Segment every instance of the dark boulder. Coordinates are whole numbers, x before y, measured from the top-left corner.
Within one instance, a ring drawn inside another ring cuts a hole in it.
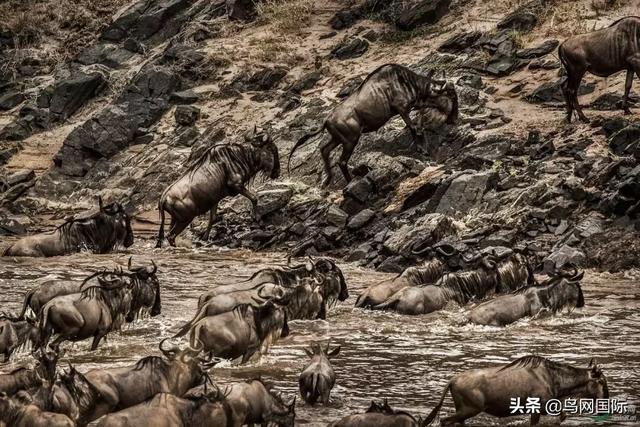
[[[493,55],[487,63],[486,68],[487,73],[498,76],[505,76],[511,73],[521,66],[522,62],[516,56],[516,48],[512,40],[506,40],[499,45]]]
[[[177,104],[191,104],[196,102],[200,99],[199,95],[191,90],[182,91],[174,92],[170,95],[170,102]]]
[[[200,110],[198,107],[186,105],[179,105],[175,111],[175,119],[177,124],[183,126],[190,126],[194,124],[198,120],[200,116]]]
[[[330,20],[329,23],[331,27],[335,30],[340,30],[351,27],[363,17],[363,11],[360,9],[347,9],[338,11]]]
[[[455,217],[462,217],[468,214],[471,208],[475,207],[482,199],[483,195],[488,191],[497,185],[498,177],[498,173],[492,170],[478,172],[474,171],[466,171],[460,174],[449,182],[447,188],[441,196],[435,211],[436,212]]]
[[[442,43],[438,49],[440,52],[457,53],[463,51],[473,46],[476,41],[482,36],[482,33],[478,31],[466,31],[464,32],[458,33],[453,36]]]
[[[123,44],[123,48],[133,53],[144,54],[146,50],[146,49],[143,43],[133,38],[129,38],[125,40]]]
[[[0,110],[6,111],[12,109],[23,102],[26,99],[23,93],[17,92],[8,92],[0,96]]]
[[[548,40],[544,42],[540,45],[536,47],[519,50],[516,55],[518,58],[525,59],[529,59],[538,58],[546,55],[552,52],[557,48],[559,44],[558,40],[552,39],[554,40]]]
[[[348,214],[341,209],[335,205],[330,205],[327,210],[325,216],[325,223],[338,227],[344,227],[348,219]]]
[[[350,218],[347,224],[347,229],[354,230],[360,229],[372,220],[375,216],[375,211],[367,208],[361,211]]]
[[[554,250],[551,255],[544,259],[543,264],[544,268],[544,272],[548,273],[554,271],[555,268],[560,269],[565,266],[571,264],[578,266],[584,266],[586,261],[586,256],[582,251],[566,244]]]
[[[497,29],[505,29],[514,30],[522,32],[529,32],[536,26],[538,19],[534,9],[541,0],[535,0],[518,8],[518,9],[504,17],[497,25]]]
[[[226,5],[227,15],[230,20],[249,21],[253,20],[256,16],[255,5],[257,2],[254,0],[226,0]]]
[[[551,82],[544,83],[537,88],[530,94],[525,97],[526,100],[531,103],[546,103],[559,102],[563,103],[565,102],[561,87],[562,83],[562,80]],[[583,95],[591,93],[595,90],[595,84],[589,83],[583,83],[578,90],[578,95]]]
[[[285,77],[288,72],[287,69],[280,67],[275,67],[273,68],[265,68],[256,72],[249,76],[240,77],[236,82],[231,84],[236,84],[244,91],[265,91],[270,90],[277,86],[281,80]]]
[[[55,83],[48,103],[50,113],[53,120],[60,121],[66,120],[90,99],[97,95],[106,86],[106,81],[104,77],[101,73],[96,73],[86,74],[81,72],[77,72],[70,77],[61,81]]]
[[[133,57],[133,53],[116,45],[108,43],[98,43],[93,45],[92,45],[81,51],[74,60],[84,65],[101,64],[113,69],[123,68],[127,61]]]
[[[363,38],[357,37],[352,37],[347,39],[340,43],[332,49],[331,54],[334,57],[341,60],[356,58],[361,56],[368,50],[369,46],[369,42]]]
[[[343,191],[345,198],[353,198],[360,202],[366,202],[372,195],[374,191],[374,186],[372,181],[365,177],[354,179],[345,187]]]
[[[27,230],[25,226],[16,220],[11,218],[0,216],[0,234],[5,236],[10,235],[18,235],[25,234]]]
[[[623,156],[627,155],[631,155],[640,160],[640,126],[636,125],[630,125],[613,134],[609,140],[609,147],[615,154]]]
[[[442,17],[448,13],[451,0],[421,0],[421,1],[410,3],[400,14],[395,23],[398,28],[404,31],[409,31],[423,25],[433,24],[439,21]]]
[[[280,210],[286,206],[293,195],[293,191],[288,188],[281,188],[277,189],[267,190],[258,193],[258,206],[257,211],[260,216],[264,216]]]
[[[590,104],[590,108],[597,110],[604,111],[613,111],[622,110],[623,104],[623,94],[619,93],[605,93],[597,98]],[[631,94],[629,98],[629,104],[633,106],[640,101],[640,97]]]
[[[304,75],[297,80],[290,86],[288,90],[293,92],[299,94],[306,90],[313,88],[318,81],[322,78],[322,74],[318,71],[313,71],[315,72],[308,73]]]

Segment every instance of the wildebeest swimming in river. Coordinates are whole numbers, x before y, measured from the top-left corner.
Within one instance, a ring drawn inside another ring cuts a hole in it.
[[[505,326],[525,317],[532,317],[546,311],[554,313],[568,307],[580,308],[584,306],[584,298],[580,283],[584,273],[578,273],[576,269],[569,278],[557,276],[542,285],[524,287],[506,295],[499,296],[492,300],[483,303],[473,308],[467,315],[470,322],[483,325],[500,326]]]
[[[332,423],[329,427],[418,427],[422,425],[420,421],[408,412],[392,409],[385,398],[382,404],[372,401],[370,406],[365,413],[350,415],[336,422]]]
[[[5,250],[3,256],[47,257],[65,255],[86,249],[99,254],[109,253],[120,244],[126,247],[132,246],[134,239],[129,216],[118,202],[103,206],[101,197],[99,199],[99,209],[85,212],[69,218],[52,232],[38,234],[25,237],[14,243]]]
[[[19,402],[15,399],[9,398],[5,393],[0,393],[0,425],[4,425],[14,427],[74,427],[75,423],[65,415],[56,413],[43,411],[33,404]]]
[[[33,321],[29,320],[21,320],[13,316],[2,313],[0,316],[0,355],[3,355],[5,362],[9,360],[14,351],[20,348],[24,347],[28,344],[37,344],[39,340],[39,330]]]
[[[251,426],[259,424],[262,426],[295,427],[295,396],[290,404],[285,403],[281,396],[274,393],[269,386],[259,379],[253,379],[245,382],[234,383],[230,385],[226,400],[233,410],[235,422],[232,426]]]
[[[433,72],[426,76],[419,75],[403,65],[387,64],[378,68],[368,75],[360,86],[344,101],[333,109],[320,128],[313,132],[302,137],[294,146],[289,155],[289,168],[292,155],[297,149],[313,137],[327,130],[332,137],[321,145],[320,149],[326,176],[322,186],[327,186],[332,180],[330,153],[341,144],[342,152],[338,165],[347,183],[352,178],[348,168],[348,162],[362,134],[376,131],[386,124],[393,116],[400,115],[416,141],[417,137],[416,127],[410,118],[410,112],[414,109],[428,108],[436,111],[445,117],[447,123],[454,123],[458,115],[458,99],[454,86],[444,81],[438,81],[432,78]]]
[[[581,398],[602,399],[610,398],[606,378],[593,360],[587,368],[579,368],[566,364],[552,361],[542,357],[532,355],[520,358],[507,365],[467,371],[457,375],[447,384],[439,402],[425,420],[424,426],[431,424],[437,416],[449,389],[455,404],[456,413],[441,420],[441,425],[464,424],[464,421],[482,412],[499,417],[514,416],[509,406],[512,399],[519,398],[521,402],[527,402],[527,398],[532,397],[540,398],[542,416],[546,415],[545,408],[546,402],[551,399]],[[531,415],[531,425],[538,424],[541,413]]]
[[[299,387],[300,393],[305,402],[314,405],[319,399],[324,405],[328,405],[331,391],[334,386],[336,377],[330,359],[338,355],[340,351],[340,346],[335,347],[333,350],[329,351],[329,342],[324,349],[320,344],[315,343],[311,347],[311,351],[305,349],[305,353],[309,356],[310,360],[308,364],[301,373],[299,379]]]
[[[205,152],[197,161],[193,163],[183,175],[163,192],[158,205],[161,223],[158,236],[157,247],[161,247],[164,236],[164,225],[165,211],[171,215],[171,223],[167,238],[171,246],[175,246],[175,238],[198,216],[210,211],[209,221],[203,237],[206,240],[216,219],[216,211],[218,203],[227,196],[243,195],[251,201],[255,217],[259,219],[256,194],[246,187],[258,172],[268,173],[272,180],[280,175],[280,167],[278,150],[271,137],[264,131],[254,128],[254,131],[246,136],[247,144],[217,144]]]
[[[602,77],[606,77],[623,70],[627,70],[623,108],[626,114],[631,114],[628,105],[628,99],[632,84],[634,72],[640,77],[640,17],[632,16],[620,19],[608,27],[585,34],[573,36],[559,46],[559,57],[567,72],[567,79],[563,86],[567,107],[567,121],[571,121],[574,109],[577,112],[579,119],[586,122],[587,120],[578,102],[577,95],[581,80],[586,72]]]

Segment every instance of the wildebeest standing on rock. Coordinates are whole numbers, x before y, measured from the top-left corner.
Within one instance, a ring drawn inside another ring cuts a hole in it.
[[[509,294],[503,295],[474,307],[467,315],[469,321],[476,324],[496,326],[505,326],[525,317],[533,317],[544,311],[554,313],[567,307],[580,308],[584,306],[584,297],[580,284],[583,274],[576,271],[569,277],[563,277],[557,276],[542,285],[524,287]]]
[[[340,351],[340,345],[330,351],[328,342],[324,350],[319,344],[311,345],[311,351],[305,349],[306,354],[312,359],[300,375],[299,380],[299,388],[302,398],[308,403],[313,405],[320,399],[325,406],[329,403],[330,393],[335,383],[335,373],[331,364],[330,359],[336,356]]]
[[[531,414],[531,425],[538,424],[541,414],[546,416],[545,405],[549,399],[582,398],[600,399],[609,397],[606,378],[593,360],[587,368],[579,368],[566,364],[552,361],[542,357],[532,355],[520,358],[505,366],[471,370],[457,375],[448,383],[438,403],[425,420],[425,425],[431,424],[437,416],[449,389],[455,404],[456,413],[441,420],[442,426],[459,423],[463,424],[465,420],[483,412],[499,417],[513,416],[510,406],[511,399],[518,398],[525,403],[529,397],[540,397],[541,413]]]
[[[38,234],[24,237],[11,245],[4,251],[3,256],[46,257],[64,255],[85,250],[89,250],[95,253],[104,254],[110,252],[119,245],[130,247],[133,243],[134,239],[129,216],[118,202],[103,206],[102,198],[99,198],[99,209],[85,212],[69,218],[52,232]]]
[[[582,79],[586,71],[601,77],[607,77],[620,71],[627,70],[623,108],[626,114],[631,114],[628,105],[628,100],[635,72],[640,78],[640,17],[630,16],[616,21],[608,27],[585,34],[573,36],[561,44],[559,48],[559,57],[567,72],[567,80],[563,84],[563,90],[567,105],[567,121],[571,121],[574,109],[581,121],[588,121],[579,104],[577,97],[578,90]]]
[[[416,141],[418,133],[409,113],[414,109],[426,108],[435,110],[446,117],[446,122],[452,125],[458,118],[458,100],[454,85],[432,78],[433,70],[426,76],[419,75],[403,65],[387,64],[378,68],[368,75],[358,88],[344,101],[333,109],[320,128],[313,132],[302,137],[294,146],[289,155],[289,167],[293,153],[310,139],[326,129],[332,137],[320,146],[326,176],[322,186],[328,186],[332,179],[330,153],[341,144],[342,152],[338,165],[347,183],[352,178],[348,168],[348,162],[362,134],[377,131],[393,117],[400,114]]]
[[[175,238],[198,216],[210,211],[209,221],[203,238],[207,239],[216,217],[217,204],[227,196],[243,195],[251,201],[255,217],[259,220],[259,213],[257,209],[257,195],[246,187],[259,172],[268,173],[271,179],[279,178],[280,166],[278,150],[271,137],[265,131],[255,128],[245,136],[247,144],[217,144],[205,152],[198,160],[193,163],[183,175],[163,192],[158,205],[161,222],[156,246],[161,247],[164,236],[164,225],[165,211],[171,215],[170,229],[167,236],[170,245],[175,246]]]
[[[382,404],[372,401],[370,406],[365,413],[350,415],[334,423],[330,424],[330,427],[418,427],[422,425],[415,417],[407,412],[393,409],[389,405],[386,398]]]

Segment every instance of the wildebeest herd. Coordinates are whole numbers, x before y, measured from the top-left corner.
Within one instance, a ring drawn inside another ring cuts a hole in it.
[[[82,281],[46,281],[26,293],[21,313],[0,316],[0,351],[6,363],[17,351],[29,346],[35,365],[0,375],[0,426],[83,426],[96,420],[99,426],[226,426],[261,425],[294,426],[296,397],[286,400],[259,378],[218,387],[211,371],[223,358],[245,364],[268,352],[273,342],[292,333],[288,323],[293,320],[329,319],[332,307],[350,297],[346,280],[339,266],[331,258],[309,258],[304,263],[260,270],[242,282],[217,284],[200,296],[193,318],[158,344],[160,355],[145,356],[131,366],[99,368],[80,373],[73,365],[61,366],[57,361],[70,350],[63,343],[90,340],[93,351],[109,333],[116,333],[126,324],[161,314],[161,272],[155,264],[135,267],[130,257],[127,267],[92,272]],[[443,243],[433,246],[418,241],[411,252],[424,261],[393,278],[371,285],[356,298],[355,309],[392,311],[404,315],[425,315],[454,305],[464,308],[466,323],[498,327],[548,313],[554,314],[583,307],[586,302],[580,284],[583,274],[571,265],[552,271],[542,283],[535,276],[539,264],[535,253],[526,248],[459,254],[453,245]],[[543,401],[573,397],[609,398],[607,379],[593,360],[583,369],[530,354],[503,366],[465,371],[451,378],[434,410],[425,418],[392,408],[386,400],[372,403],[366,410],[330,424],[335,427],[429,426],[436,418],[449,391],[455,404],[455,414],[441,420],[442,425],[460,423],[482,412],[499,417],[510,416],[509,403],[512,398],[538,397]],[[458,115],[458,99],[454,85],[431,74],[423,76],[401,65],[387,64],[373,71],[350,97],[334,109],[317,131],[300,139],[289,153],[289,165],[295,150],[326,129],[332,137],[320,147],[328,186],[332,178],[330,152],[341,144],[343,152],[338,164],[346,182],[351,178],[347,163],[362,133],[374,132],[399,114],[417,141],[419,129],[409,116],[416,108],[432,120],[454,124]],[[247,186],[259,172],[276,179],[280,174],[279,151],[267,131],[256,128],[245,136],[245,144],[216,144],[189,166],[184,174],[164,191],[158,204],[161,222],[156,247],[163,246],[165,213],[172,217],[167,238],[170,246],[195,217],[210,212],[205,240],[217,218],[216,209],[222,198],[241,194],[251,201],[256,221],[260,220],[256,195]],[[640,73],[640,18],[628,17],[592,34],[575,37],[560,45],[559,54],[568,76],[565,86],[569,121],[574,110],[585,120],[575,94],[585,71],[604,76],[627,69],[624,111],[634,73]],[[69,218],[52,232],[28,236],[5,248],[4,256],[58,256],[86,250],[101,254],[134,244],[130,217],[120,203],[103,204],[100,198],[98,208]],[[331,361],[342,348],[318,341],[307,350],[308,359],[298,381],[300,395],[307,405],[329,404],[332,388],[339,381]],[[530,422],[536,425],[541,415],[533,414]]]

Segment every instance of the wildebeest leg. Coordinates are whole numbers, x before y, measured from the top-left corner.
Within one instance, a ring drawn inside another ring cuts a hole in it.
[[[588,120],[584,114],[578,100],[577,96],[579,87],[582,79],[585,73],[584,69],[579,72],[574,73],[576,74],[569,73],[567,86],[568,85],[569,96],[571,97],[571,102],[574,108],[578,115],[579,120],[584,122],[588,122]]]
[[[103,334],[99,333],[98,334],[94,336],[91,347],[91,351],[95,351],[98,347],[100,341],[103,337]]]
[[[459,411],[457,410],[455,414],[451,416],[443,418],[441,421],[441,426],[454,425],[456,424],[464,426],[465,420],[474,416],[480,412],[472,408],[465,408]]]
[[[326,176],[322,184],[322,187],[327,187],[331,183],[333,176],[331,168],[330,157],[332,151],[339,145],[340,145],[340,141],[331,134],[331,139],[326,141],[321,144],[320,149],[321,155],[323,162],[325,174]]]
[[[414,142],[418,142],[418,139],[416,127],[412,121],[410,117],[409,111],[405,111],[407,112],[400,112],[400,115],[409,129],[413,138]]]
[[[210,211],[209,221],[206,229],[202,236],[202,240],[208,240],[213,223],[215,222],[217,217],[216,213],[217,209],[217,203]]]
[[[628,103],[629,96],[632,86],[634,71],[631,67],[627,72],[626,80],[625,85],[625,91],[623,101],[623,110],[625,115],[629,115],[632,114],[629,108]]]
[[[351,181],[352,178],[349,171],[348,166],[348,162],[352,155],[356,145],[356,143],[350,141],[343,143],[342,152],[338,163],[341,171],[347,183]]]
[[[539,423],[541,415],[539,413],[535,413],[531,415],[530,426],[536,425]]]
[[[171,246],[175,247],[175,238],[188,226],[189,222],[187,221],[183,222],[179,222],[176,220],[172,220],[171,227],[171,228],[167,236],[168,241]]]
[[[562,91],[565,99],[567,110],[567,122],[571,123],[573,112],[573,103],[572,98],[568,89],[568,80],[566,80],[561,86]]]
[[[255,221],[258,222],[260,221],[260,215],[258,209],[258,201],[257,196],[254,192],[250,190],[245,187],[241,187],[243,188],[238,193],[242,195],[248,199],[249,199],[252,205]]]

